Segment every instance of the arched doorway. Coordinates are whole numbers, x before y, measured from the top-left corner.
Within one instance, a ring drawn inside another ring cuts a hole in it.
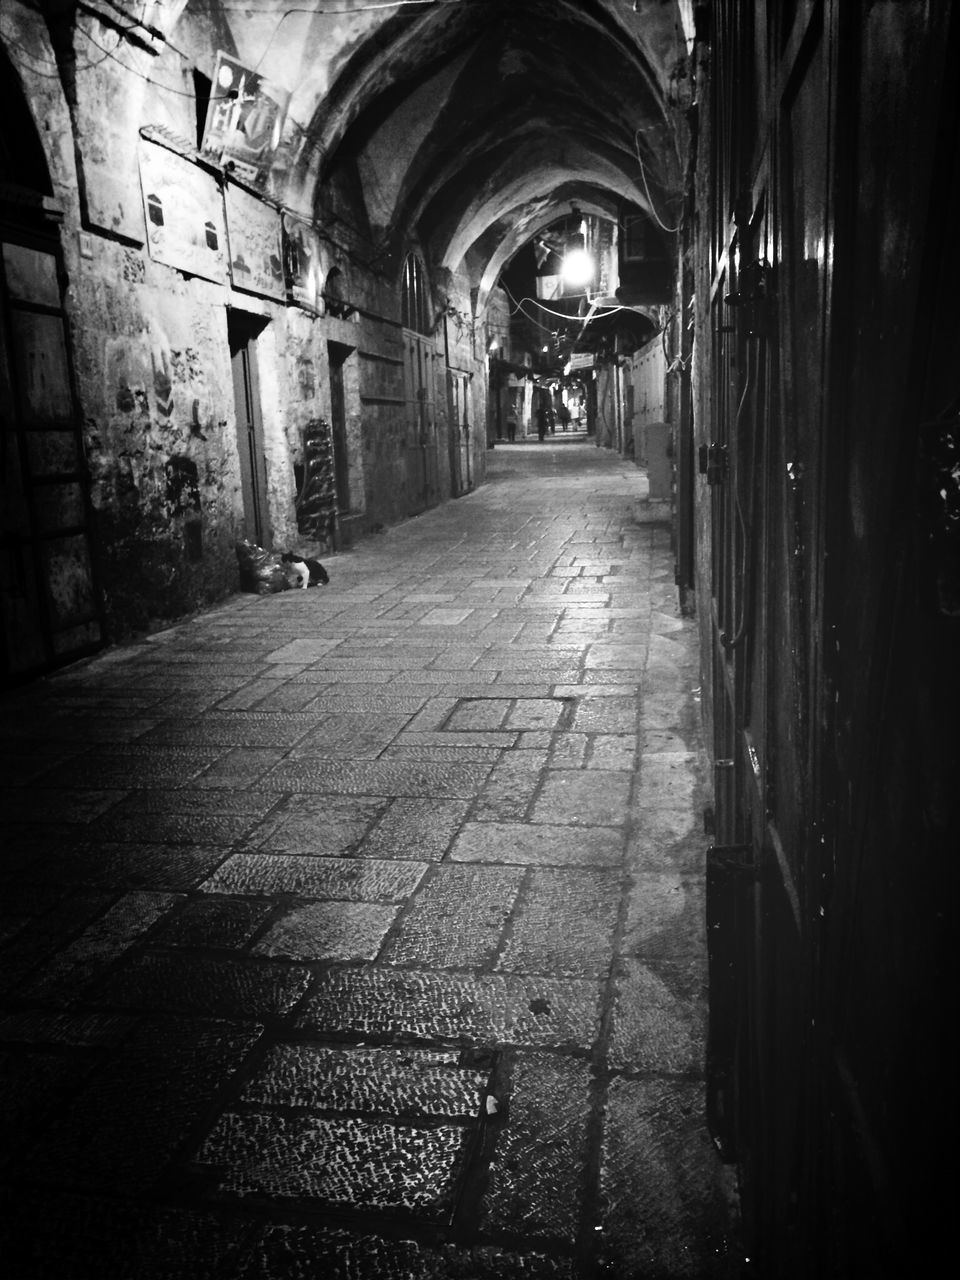
[[[0,110],[6,126],[0,138],[0,649],[0,683],[12,684],[92,651],[102,643],[101,601],[95,578],[89,486],[73,377],[73,363],[62,295],[63,269],[59,232],[60,214],[54,199],[42,148],[12,67],[0,53]]]

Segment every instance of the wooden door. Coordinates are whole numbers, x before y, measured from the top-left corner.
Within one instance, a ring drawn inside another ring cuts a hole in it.
[[[415,513],[437,504],[440,500],[434,380],[434,363],[437,357],[436,344],[433,339],[409,329],[403,329],[405,403],[406,407],[406,434],[405,455],[409,513]]]
[[[73,385],[68,333],[61,301],[58,251],[48,239],[11,231],[0,243],[0,569],[0,610],[2,614],[2,650],[0,671],[4,684],[27,677],[97,649],[102,640],[101,607],[92,551],[89,484]]]
[[[470,408],[471,374],[448,367],[448,391],[449,441],[451,468],[451,484],[453,495],[457,496],[472,489],[472,480],[470,458],[470,440],[473,429]]]
[[[328,362],[330,375],[331,419],[335,489],[339,514],[348,513],[351,508],[348,449],[346,427],[346,402],[344,380],[344,363],[351,353],[351,348],[338,343],[328,342]]]
[[[237,312],[228,311],[228,328],[233,378],[245,535],[248,541],[269,549],[272,537],[268,521],[266,500],[267,488],[266,468],[257,361],[257,337],[267,322]]]

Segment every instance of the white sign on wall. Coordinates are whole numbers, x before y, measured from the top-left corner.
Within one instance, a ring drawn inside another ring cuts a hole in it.
[[[222,197],[214,176],[175,152],[144,139],[140,148],[140,175],[148,251],[153,260],[221,284],[227,281],[226,239]]]
[[[240,186],[228,182],[225,189],[226,215],[229,245],[229,267],[232,284],[236,288],[278,299],[285,299],[286,293],[282,256],[280,212]]]
[[[586,368],[592,368],[595,363],[595,354],[591,352],[584,352],[582,353],[572,353],[567,366],[570,370]]]

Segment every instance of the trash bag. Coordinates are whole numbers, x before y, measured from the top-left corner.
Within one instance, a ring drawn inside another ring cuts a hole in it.
[[[287,589],[287,582],[283,564],[277,556],[248,541],[244,541],[236,544],[236,553],[238,561],[241,590],[259,595],[275,593]]]

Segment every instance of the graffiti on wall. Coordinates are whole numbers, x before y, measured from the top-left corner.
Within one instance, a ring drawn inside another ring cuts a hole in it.
[[[315,539],[324,539],[334,546],[336,537],[337,511],[332,431],[327,421],[317,418],[307,423],[303,433],[304,459],[303,477],[296,500],[297,523],[300,533]]]
[[[138,341],[127,338],[108,339],[105,346],[106,398],[119,414],[151,419],[167,433],[183,433],[205,440],[213,422],[212,399],[202,353],[191,345],[173,346],[165,331],[157,329],[152,334],[144,333]]]
[[[297,378],[301,399],[305,401],[313,399],[316,394],[316,382],[315,365],[313,359],[305,354],[297,357]]]

